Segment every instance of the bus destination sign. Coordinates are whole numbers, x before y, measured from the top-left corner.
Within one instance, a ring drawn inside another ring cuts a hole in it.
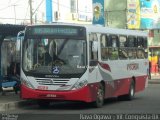
[[[69,35],[73,36],[78,35],[78,29],[76,28],[71,28],[57,27],[34,27],[34,29],[33,27],[31,31],[33,32],[30,34],[37,35]]]

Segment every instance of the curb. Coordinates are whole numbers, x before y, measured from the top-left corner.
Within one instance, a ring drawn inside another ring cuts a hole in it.
[[[151,84],[160,84],[160,77],[158,78],[153,78],[148,80],[148,83]]]
[[[21,106],[32,105],[33,105],[37,102],[36,101],[30,100],[20,100],[22,101],[18,101],[5,103],[0,104],[0,112],[7,112],[9,110],[13,110]]]
[[[160,84],[160,81],[150,81],[147,83],[152,84]]]
[[[1,112],[4,111],[2,112],[6,111],[16,109],[14,108],[18,107],[18,104],[23,101],[15,101],[17,102],[12,102],[4,103],[0,104],[0,112]]]

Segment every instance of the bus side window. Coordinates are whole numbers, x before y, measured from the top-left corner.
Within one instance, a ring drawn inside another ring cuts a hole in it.
[[[109,48],[108,51],[110,61],[111,60],[117,60],[118,58],[118,48]]]
[[[119,47],[119,43],[118,36],[114,35],[109,35],[109,41],[111,41],[111,44],[109,44],[109,47]]]
[[[119,51],[119,58],[122,59],[127,59],[128,57],[128,55],[126,47],[127,41],[127,37],[125,36],[119,36],[119,44],[120,42]]]
[[[107,48],[108,43],[108,39],[107,35],[102,35],[101,38],[100,42],[101,41],[100,45],[101,43],[101,59],[104,60],[108,59],[108,46]]]
[[[108,42],[107,37],[107,35],[102,35],[101,38],[101,49],[103,47],[107,47],[108,43],[106,42]]]
[[[148,44],[147,43],[147,37],[143,38],[144,40],[143,41],[143,45],[144,49],[147,49]]]
[[[125,36],[119,36],[119,39],[120,47],[126,47],[126,46],[127,42],[126,44],[127,40],[127,37]]]
[[[104,60],[108,59],[108,48],[101,48],[101,59]]]
[[[129,36],[127,40],[127,47],[136,47],[137,46],[136,43],[137,45],[137,41],[136,37],[130,36]]]
[[[144,46],[144,45],[143,42],[144,44],[143,40],[144,42],[143,37],[137,37],[138,44],[138,48],[143,48]]]
[[[128,57],[127,49],[123,48],[119,48],[119,58],[122,59],[127,59]]]
[[[137,58],[140,59],[144,59],[145,57],[145,53],[143,49],[137,49]]]
[[[108,50],[109,55],[109,59],[112,60],[117,60],[118,58],[118,51],[119,43],[118,36],[114,35],[110,35],[109,38],[110,39],[112,44],[111,45],[110,47],[109,45],[109,52]]]
[[[148,58],[148,50],[147,45],[148,47],[147,37],[144,37],[143,44],[144,46],[145,58]]]
[[[128,55],[129,59],[136,59],[137,57],[137,53],[135,48],[128,48]]]
[[[91,33],[93,34],[89,34],[89,50],[90,62],[90,66],[94,66],[98,64],[98,50],[96,51],[93,50],[94,41],[98,41],[98,38],[96,33]],[[97,47],[98,47],[98,46],[97,45]]]
[[[136,49],[137,45],[137,41],[136,37],[132,36],[128,36],[127,43],[128,51],[128,55],[129,59],[136,59],[137,57],[137,53]]]

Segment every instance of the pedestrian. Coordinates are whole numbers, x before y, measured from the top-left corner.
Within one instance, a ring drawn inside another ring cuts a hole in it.
[[[2,79],[0,79],[0,92],[2,92],[3,91],[2,86]]]
[[[158,73],[160,73],[160,56],[158,56],[158,63],[157,61],[158,69]]]
[[[151,79],[151,61],[149,61],[149,73],[148,78]]]

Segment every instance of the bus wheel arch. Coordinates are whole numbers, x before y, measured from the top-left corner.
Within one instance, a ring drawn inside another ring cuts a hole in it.
[[[136,82],[135,81],[135,77],[132,77],[129,82],[130,82],[129,85],[130,83],[129,87],[128,92],[127,94],[118,96],[118,98],[120,101],[123,100],[121,101],[126,100],[124,101],[129,100],[130,101],[134,99],[135,92],[135,88]]]
[[[93,105],[97,108],[98,108],[102,107],[104,103],[105,91],[105,82],[103,81],[101,81],[98,86],[97,90],[96,99],[93,103]]]

